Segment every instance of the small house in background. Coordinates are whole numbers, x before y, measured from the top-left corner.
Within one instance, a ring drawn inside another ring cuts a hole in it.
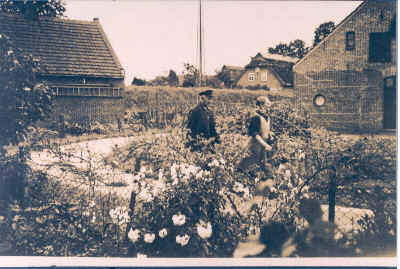
[[[242,75],[244,71],[244,68],[239,66],[232,66],[224,65],[218,75],[219,77],[223,79],[224,86],[227,88],[232,88],[238,80]]]
[[[52,89],[55,96],[54,101],[54,108],[52,114],[53,119],[64,118],[66,121],[84,123],[96,121],[110,122],[122,117],[122,92],[124,88],[124,71],[115,53],[102,28],[98,19],[91,21],[83,21],[53,18],[41,18],[37,20],[28,20],[19,16],[0,13],[0,33],[8,36],[16,47],[39,58],[44,69],[38,76],[40,80],[46,82]]]
[[[294,66],[295,80],[296,105],[301,109],[310,111],[313,121],[331,129],[354,131],[373,131],[396,128],[396,82],[397,60],[396,25],[396,1],[367,0],[362,3],[338,25],[334,31],[315,47],[302,59]]]
[[[292,69],[294,65],[299,59],[297,58],[285,56],[275,54],[263,53],[265,54],[259,53],[254,57],[252,57],[250,62],[245,68],[245,70],[240,77],[237,82],[237,86],[245,87],[252,86],[268,87],[268,89],[275,90],[281,90],[285,88],[293,88],[293,73]]]

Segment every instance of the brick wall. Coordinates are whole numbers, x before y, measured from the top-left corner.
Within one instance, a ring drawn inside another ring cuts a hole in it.
[[[352,131],[359,130],[375,130],[383,128],[383,81],[385,77],[396,74],[396,52],[397,45],[394,39],[392,43],[392,61],[388,63],[369,63],[369,33],[374,32],[387,32],[394,16],[396,8],[394,2],[380,1],[368,1],[362,7],[346,20],[323,42],[314,49],[294,67],[294,85],[296,96],[296,106],[300,109],[305,109],[311,113],[314,123],[333,129],[348,130]],[[355,31],[355,50],[346,50],[345,38],[348,31]],[[326,105],[318,107],[313,104],[313,99],[318,93],[326,96]]]

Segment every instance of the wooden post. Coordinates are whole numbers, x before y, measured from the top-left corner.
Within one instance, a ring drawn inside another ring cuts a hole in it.
[[[336,169],[334,166],[329,174],[329,181],[330,179],[329,186],[329,221],[330,223],[334,223],[335,215],[335,205],[336,187]]]

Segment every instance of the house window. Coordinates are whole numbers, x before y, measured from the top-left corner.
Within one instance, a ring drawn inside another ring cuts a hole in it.
[[[262,81],[267,81],[268,77],[268,73],[267,72],[263,72],[261,78]]]
[[[369,62],[373,62],[386,63],[391,61],[391,44],[389,35],[385,32],[380,32],[382,33],[370,33],[369,48]]]
[[[255,79],[255,77],[254,73],[249,73],[248,78],[249,81],[254,81]]]
[[[354,50],[355,48],[355,32],[351,32],[353,31],[349,32],[346,32],[346,50]]]
[[[315,106],[320,107],[324,105],[326,101],[326,99],[323,95],[319,94],[315,96],[313,102]]]

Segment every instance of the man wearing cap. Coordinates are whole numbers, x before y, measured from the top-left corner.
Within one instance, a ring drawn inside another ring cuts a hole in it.
[[[211,140],[209,145],[211,146],[211,150],[213,150],[213,145],[216,143],[220,143],[219,135],[217,134],[215,126],[215,119],[213,113],[209,108],[209,105],[212,100],[213,96],[213,90],[207,90],[199,93],[200,100],[199,104],[191,110],[189,114],[187,127],[189,130],[189,145],[192,151],[202,151],[205,145],[202,140]]]
[[[260,165],[266,174],[267,180],[271,175],[271,166],[266,162],[267,154],[273,150],[271,143],[273,139],[273,133],[271,132],[270,121],[269,117],[265,118],[261,112],[263,108],[270,107],[272,103],[267,96],[261,96],[257,98],[256,103],[257,109],[253,113],[249,120],[248,130],[248,134],[251,138],[249,145],[249,156],[243,159],[239,164],[239,168],[243,171],[248,170],[251,166],[256,164]]]

